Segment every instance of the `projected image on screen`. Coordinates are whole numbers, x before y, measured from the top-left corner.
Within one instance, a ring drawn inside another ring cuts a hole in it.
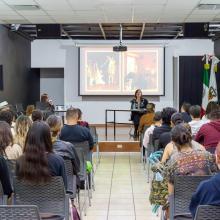
[[[156,50],[148,50],[144,51],[144,50],[140,52],[139,50],[131,50],[124,54],[125,62],[125,76],[123,77],[124,81],[123,86],[124,84],[124,91],[134,91],[138,88],[142,88],[142,91],[147,93],[149,91],[154,92],[152,91],[157,92],[158,90],[158,55]]]
[[[164,90],[164,70],[163,61],[164,51],[163,47],[135,47],[129,46],[127,52],[119,53],[113,52],[111,46],[107,46],[103,47],[100,46],[96,47],[80,47],[80,95],[133,95],[135,90],[139,88],[142,90],[144,95],[162,95]]]
[[[119,55],[111,52],[105,51],[88,51],[86,54],[86,78],[86,90],[87,92],[92,91],[120,91],[121,89],[120,76],[119,71]]]

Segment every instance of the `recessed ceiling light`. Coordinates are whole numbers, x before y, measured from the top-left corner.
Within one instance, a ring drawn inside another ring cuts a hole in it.
[[[38,5],[12,5],[12,7],[16,10],[33,10],[31,11],[36,10],[40,10],[40,6]]]
[[[220,4],[199,4],[197,8],[200,10],[219,10],[220,8]]]

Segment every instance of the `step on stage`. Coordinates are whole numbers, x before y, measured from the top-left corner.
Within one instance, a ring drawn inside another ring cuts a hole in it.
[[[110,125],[108,125],[108,134],[106,138],[105,131],[105,126],[103,125],[96,125],[96,129],[98,134],[99,146],[99,151],[102,152],[140,152],[140,143],[139,139],[135,139],[129,134],[133,134],[134,131],[131,125],[117,125],[115,139],[114,136],[114,127]]]

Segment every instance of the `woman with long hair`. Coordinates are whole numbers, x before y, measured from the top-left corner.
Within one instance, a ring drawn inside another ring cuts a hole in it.
[[[15,126],[15,133],[14,142],[19,145],[23,150],[25,142],[25,141],[27,133],[32,124],[32,123],[31,119],[27,116],[23,115],[21,115],[17,118]]]
[[[23,155],[18,159],[16,169],[16,174],[18,178],[26,181],[32,183],[44,183],[49,182],[52,176],[62,176],[65,187],[67,182],[65,170],[64,161],[62,157],[54,153],[53,154],[53,150],[49,126],[44,122],[34,122],[28,131],[25,143]]]
[[[138,136],[138,132],[139,122],[141,117],[144,113],[143,109],[145,109],[148,103],[148,100],[144,98],[143,97],[142,91],[139,89],[138,88],[135,92],[134,98],[130,101],[131,103],[131,112],[132,110],[131,117],[132,122],[133,120],[135,130],[134,133],[134,137],[136,137]]]
[[[2,121],[0,121],[0,154],[4,156],[5,158],[10,160],[14,160],[18,158],[22,155],[22,149],[18,144],[14,144],[13,137],[11,130],[11,129],[10,125],[6,122]]]
[[[0,121],[0,180],[3,190],[4,194],[10,196],[12,192],[12,189],[10,181],[10,177],[8,168],[6,160],[7,159],[6,150],[12,143],[13,139],[10,126],[9,125],[9,124],[3,121]]]

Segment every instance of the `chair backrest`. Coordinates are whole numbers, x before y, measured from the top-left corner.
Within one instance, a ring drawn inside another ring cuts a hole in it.
[[[219,220],[220,218],[220,206],[205,205],[202,205],[198,206],[196,213],[195,220]]]
[[[66,158],[64,158],[65,169],[67,178],[67,190],[69,193],[70,191],[72,195],[71,195],[74,199],[76,196],[76,176],[74,174],[73,169],[73,165],[71,160]]]
[[[20,205],[37,205],[40,211],[40,213],[51,213],[61,215],[61,216],[65,216],[66,205],[65,200],[66,197],[65,192],[63,180],[61,177],[52,177],[50,182],[42,184],[33,184],[22,180],[18,180],[16,177],[14,180],[14,194],[15,204]]]
[[[8,206],[4,205],[6,206],[0,206],[0,219],[3,220],[31,220],[39,220],[41,219],[39,213],[38,207],[33,205],[28,205],[22,206],[12,205]]]
[[[154,145],[154,152],[159,150],[159,139],[155,139],[157,140],[154,140],[153,147]]]
[[[15,104],[15,106],[17,113],[22,112],[24,112],[24,109],[22,103],[19,103]]]
[[[90,147],[88,141],[84,141],[84,142],[73,143],[73,144],[75,148],[80,161],[80,172],[79,176],[81,180],[85,179],[86,177],[86,161],[91,161],[92,163],[92,155],[90,149]]]
[[[89,129],[91,134],[93,138],[93,139],[95,146],[98,142],[98,136],[97,131],[95,126],[90,126]]]
[[[209,179],[212,176],[175,176],[174,179],[174,215],[177,215],[183,213],[190,213],[189,209],[189,205],[191,200],[192,195],[196,190],[198,186],[201,181]]]
[[[13,187],[13,181],[15,176],[16,164],[16,160],[6,160],[10,176],[10,180]]]

